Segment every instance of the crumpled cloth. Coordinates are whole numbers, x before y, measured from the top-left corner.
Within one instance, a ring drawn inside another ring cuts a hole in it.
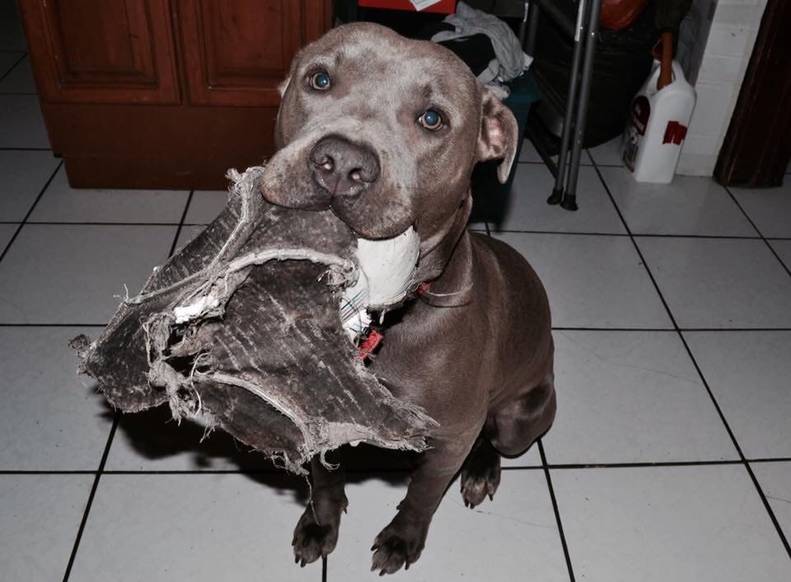
[[[387,448],[423,451],[436,422],[418,407],[396,398],[360,361],[357,350],[342,328],[340,305],[344,287],[354,284],[360,270],[355,262],[356,236],[330,211],[312,212],[275,207],[264,200],[257,189],[262,168],[254,167],[241,174],[229,173],[234,182],[226,209],[201,234],[154,272],[138,295],[125,299],[99,338],[93,342],[81,335],[71,341],[79,356],[81,371],[94,377],[108,401],[121,411],[134,412],[167,403],[175,420],[186,418],[202,423],[210,431],[218,427],[297,474],[305,474],[304,462],[347,443],[363,442]]]
[[[431,40],[438,43],[472,36],[478,34],[486,35],[490,39],[495,55],[487,68],[478,75],[478,79],[484,84],[497,84],[506,82],[522,75],[532,62],[532,58],[524,52],[518,38],[507,24],[495,16],[473,8],[463,2],[458,2],[456,13],[446,17],[443,21],[455,27],[453,31],[441,31],[432,36]]]

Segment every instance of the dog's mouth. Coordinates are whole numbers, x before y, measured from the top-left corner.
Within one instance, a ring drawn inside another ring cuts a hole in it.
[[[361,238],[373,240],[394,238],[406,231],[415,221],[413,205],[415,177],[415,170],[407,163],[397,164],[391,161],[404,157],[395,155],[381,144],[375,146],[376,140],[370,136],[356,140],[346,136],[353,135],[352,128],[347,127],[326,133],[307,130],[276,153],[266,165],[259,184],[260,191],[266,200],[273,204],[293,209],[314,210],[330,210]]]

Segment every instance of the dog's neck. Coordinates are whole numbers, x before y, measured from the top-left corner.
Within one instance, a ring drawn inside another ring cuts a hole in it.
[[[421,264],[418,270],[418,280],[423,281],[419,294],[421,299],[431,305],[439,307],[451,307],[465,305],[470,301],[472,290],[472,254],[469,234],[466,229],[472,206],[472,198],[468,195],[463,203],[436,236],[436,242],[429,239],[425,254],[421,253]]]

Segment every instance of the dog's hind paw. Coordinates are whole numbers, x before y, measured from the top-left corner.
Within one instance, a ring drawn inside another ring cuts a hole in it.
[[[299,563],[302,567],[317,560],[321,557],[325,557],[335,549],[338,537],[338,525],[320,525],[315,519],[312,509],[308,507],[301,517],[295,529],[292,544],[295,557],[295,563]]]
[[[461,493],[466,507],[473,508],[483,502],[486,496],[492,499],[499,485],[501,471],[499,455],[486,455],[486,458],[471,458],[465,465],[460,476],[461,488]]]

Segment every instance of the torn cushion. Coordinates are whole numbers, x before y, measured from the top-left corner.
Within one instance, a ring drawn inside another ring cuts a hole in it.
[[[349,443],[363,442],[387,448],[423,450],[435,423],[421,408],[395,398],[365,367],[342,325],[339,309],[344,302],[344,291],[358,286],[361,274],[356,258],[356,238],[349,228],[328,211],[301,211],[272,206],[259,195],[256,186],[263,168],[254,167],[241,174],[230,172],[233,183],[226,208],[205,231],[151,275],[140,294],[124,301],[101,336],[93,342],[81,335],[72,342],[80,357],[81,371],[94,377],[111,405],[131,413],[167,403],[175,419],[192,418],[211,429],[218,427],[297,473],[303,473],[302,464],[313,456]]]

